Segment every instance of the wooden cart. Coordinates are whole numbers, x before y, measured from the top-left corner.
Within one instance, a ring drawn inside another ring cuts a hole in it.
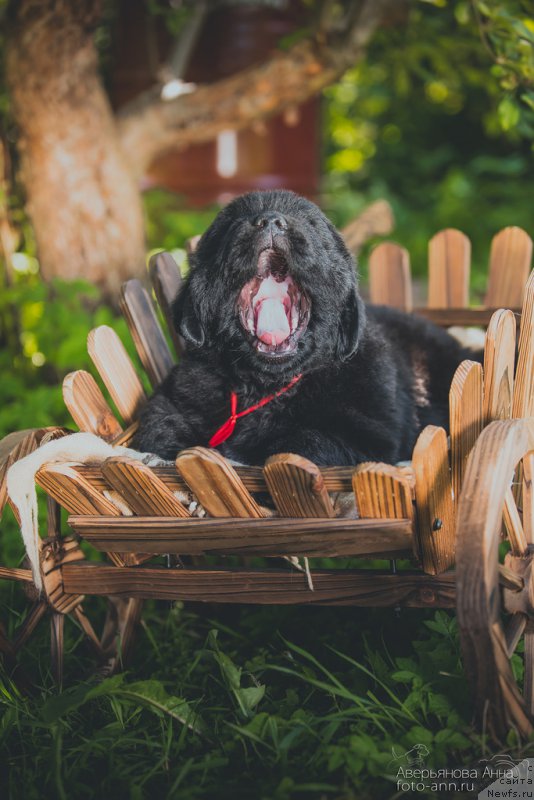
[[[218,452],[197,447],[180,453],[174,466],[150,468],[137,461],[114,457],[99,466],[46,464],[36,479],[48,495],[48,535],[41,543],[41,569],[44,587],[12,642],[0,631],[0,650],[12,661],[45,612],[51,615],[53,666],[61,679],[64,616],[73,614],[102,662],[114,670],[128,651],[144,598],[217,602],[372,606],[457,607],[464,662],[473,686],[477,714],[495,738],[514,726],[522,737],[531,733],[534,721],[534,579],[531,575],[534,529],[534,272],[529,277],[532,242],[521,229],[507,228],[492,243],[485,307],[468,308],[469,240],[457,230],[438,233],[429,245],[429,308],[415,310],[443,325],[487,325],[484,366],[467,360],[457,370],[450,392],[450,441],[443,429],[428,426],[418,438],[410,468],[371,463],[352,468],[321,468],[292,454],[271,457],[264,467],[233,468]],[[89,333],[89,353],[118,412],[116,417],[91,374],[79,370],[64,381],[64,399],[79,429],[95,433],[111,443],[128,443],[147,395],[120,339],[105,325]],[[134,279],[123,286],[121,304],[143,366],[153,387],[159,384],[174,362],[149,294]],[[392,243],[376,247],[370,261],[370,299],[412,311],[410,270],[407,252]],[[16,433],[0,444],[0,504],[6,503],[4,474],[11,463],[49,439],[69,434],[64,429],[52,428]],[[386,559],[384,569],[312,569],[313,591],[306,577],[281,559],[294,556]],[[168,321],[170,303],[180,286],[180,274],[169,255],[160,254],[151,261],[151,278],[163,317]],[[108,596],[109,610],[102,634],[97,633],[84,610],[84,596]],[[522,636],[525,644],[525,678],[522,695],[514,679],[509,660]],[[336,517],[332,493],[354,493],[359,519]],[[238,568],[225,565],[225,555],[272,558],[269,568],[250,568],[247,557]],[[90,562],[80,551],[78,536],[109,555],[106,563]],[[208,514],[195,517],[175,494],[190,489]],[[31,584],[29,569],[1,567],[0,577]],[[59,507],[66,509],[74,536],[60,537]],[[279,515],[268,515],[257,496],[268,492]],[[499,545],[507,537],[510,551],[499,564]],[[183,344],[170,326],[169,332],[178,356]],[[517,329],[520,355],[515,360]]]

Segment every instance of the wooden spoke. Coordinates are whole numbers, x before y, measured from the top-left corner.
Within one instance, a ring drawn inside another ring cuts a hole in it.
[[[55,681],[60,688],[63,683],[64,647],[64,622],[65,618],[63,614],[52,611],[51,618],[51,671]]]
[[[173,360],[164,335],[158,320],[151,300],[147,292],[136,278],[124,283],[121,290],[120,306],[129,328],[139,356],[151,383],[154,388],[161,383],[173,366]]]
[[[411,311],[413,306],[411,277],[409,255],[405,249],[394,243],[385,242],[379,245],[372,251],[369,262],[370,299],[372,303],[388,305],[406,311]]]
[[[528,542],[524,532],[522,523],[511,488],[507,489],[505,497],[503,515],[503,519],[506,531],[511,545],[513,555],[523,555],[528,550]]]
[[[108,659],[101,668],[100,674],[105,675],[112,674],[125,665],[131,652],[137,626],[140,619],[144,600],[127,597],[108,596],[108,610],[101,643],[104,652],[108,654]]]
[[[147,398],[139,378],[122,342],[116,332],[108,326],[102,325],[90,332],[88,338],[88,352],[126,425],[131,424],[137,417]]]
[[[180,356],[184,349],[183,342],[175,328],[172,311],[172,305],[178,294],[182,285],[182,278],[180,270],[170,253],[162,252],[151,257],[149,265],[150,276],[156,297],[164,318],[175,349],[176,355]]]
[[[511,416],[512,405],[516,336],[516,323],[514,315],[510,310],[499,309],[492,317],[486,335],[486,340],[484,356],[484,388],[483,409],[485,424],[497,419],[505,419]]]
[[[269,458],[266,462],[264,469],[265,479],[275,506],[282,517],[334,517],[335,513],[332,501],[325,487],[323,479],[319,469],[315,464],[300,456],[292,454],[279,454]]]
[[[199,447],[195,447],[181,452],[176,459],[176,467],[200,503],[212,517],[248,517],[259,518],[264,516],[260,507],[243,484],[236,471],[222,455],[215,450]]]
[[[502,230],[493,238],[490,255],[489,278],[485,302],[486,306],[491,307],[499,304],[506,307],[512,307],[521,306],[523,299],[523,291],[529,274],[532,255],[532,240],[525,231],[518,227],[511,226]]]
[[[89,642],[97,658],[104,660],[105,656],[105,652],[91,622],[80,604],[73,609],[72,614],[76,621],[77,621]]]
[[[499,574],[498,576],[500,585],[514,592],[521,592],[524,587],[524,579],[511,569],[499,563],[498,570]]]
[[[111,440],[122,432],[122,427],[116,418],[93,377],[87,371],[79,370],[67,375],[63,382],[63,399],[74,421],[81,431],[91,432],[107,441]]]
[[[524,636],[524,695],[526,708],[530,715],[534,717],[534,633],[527,630]]]
[[[451,467],[454,498],[456,505],[459,498],[468,457],[479,436],[483,426],[483,379],[482,368],[480,364],[472,361],[464,361],[457,369],[452,382],[449,397],[451,450]]]
[[[509,659],[513,654],[527,626],[528,618],[526,614],[516,613],[511,616],[505,628],[505,636],[507,652]]]
[[[458,229],[446,229],[437,233],[429,242],[429,277],[428,306],[432,308],[456,308],[469,307],[469,284],[471,249],[470,239]]]
[[[0,579],[14,580],[19,581],[25,582],[32,583],[32,574],[30,569],[10,568],[0,567]]]
[[[31,609],[23,622],[16,631],[13,642],[13,646],[16,652],[17,651],[22,648],[25,643],[33,633],[41,619],[46,614],[48,607],[44,600],[35,603]]]

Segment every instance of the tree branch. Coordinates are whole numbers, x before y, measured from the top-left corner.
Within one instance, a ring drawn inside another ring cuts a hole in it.
[[[278,51],[268,61],[211,84],[198,87],[194,92],[171,101],[161,101],[159,87],[150,90],[123,108],[117,115],[118,132],[125,153],[135,155],[132,160],[136,174],[141,175],[156,157],[169,150],[212,140],[222,131],[229,128],[237,130],[274,115],[289,107],[300,104],[334,82],[363,56],[367,43],[386,12],[399,4],[399,0],[364,0],[354,5],[359,10],[345,34],[319,43],[315,40],[301,41],[286,52]]]

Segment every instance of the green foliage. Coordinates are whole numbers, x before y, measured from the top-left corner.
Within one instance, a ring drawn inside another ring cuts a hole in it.
[[[43,668],[47,653],[46,625],[25,653],[25,664],[41,686],[32,697],[22,697],[5,677],[0,689],[0,751],[7,798],[93,797],[96,786],[100,795],[120,798],[277,798],[370,798],[394,796],[397,771],[405,753],[418,743],[428,748],[427,767],[474,766],[490,752],[470,728],[470,701],[459,661],[457,624],[449,613],[408,612],[400,625],[393,612],[344,609],[219,608],[193,614],[180,605],[150,604],[145,614],[147,637],[141,632],[130,673],[98,682],[83,679],[89,668],[87,653],[74,647],[78,630],[67,620],[67,687],[58,693]],[[521,750],[512,744],[507,749],[515,759],[532,755],[532,744]]]
[[[484,287],[490,239],[500,228],[514,223],[532,232],[530,205],[532,178],[532,148],[534,113],[528,101],[532,87],[533,47],[525,47],[525,38],[532,26],[533,3],[474,3],[444,0],[436,3],[412,3],[406,23],[381,29],[373,40],[367,58],[327,91],[325,207],[337,224],[344,224],[371,200],[384,197],[392,203],[396,218],[394,238],[409,249],[415,274],[425,275],[427,242],[438,229],[455,226],[468,234],[473,243],[474,290]],[[365,275],[367,250],[360,260]]]

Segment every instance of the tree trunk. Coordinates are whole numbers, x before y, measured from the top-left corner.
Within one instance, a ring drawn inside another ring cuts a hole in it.
[[[83,277],[115,295],[121,282],[144,269],[144,224],[139,190],[120,144],[111,109],[99,77],[98,58],[93,39],[94,29],[100,13],[100,0],[86,0],[74,3],[69,0],[20,0],[12,3],[6,57],[6,70],[15,120],[19,128],[18,144],[21,161],[21,178],[26,192],[28,213],[33,224],[42,274],[47,279],[57,276],[66,279]]]

